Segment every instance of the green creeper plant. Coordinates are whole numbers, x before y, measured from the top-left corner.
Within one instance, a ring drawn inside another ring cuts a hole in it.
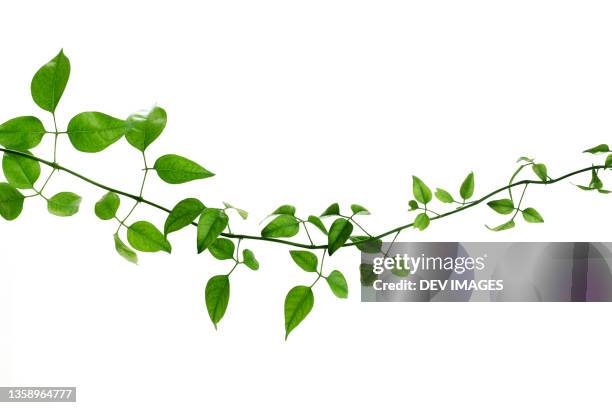
[[[77,193],[65,191],[47,195],[52,180],[60,171],[99,188],[103,193],[93,206],[93,211],[100,220],[117,223],[112,235],[115,251],[127,261],[138,264],[138,252],[172,252],[171,234],[186,227],[195,226],[195,249],[198,254],[207,252],[217,260],[231,262],[228,273],[211,276],[204,289],[204,305],[216,329],[228,310],[232,274],[242,266],[251,271],[259,270],[260,264],[254,252],[240,245],[248,241],[262,241],[297,248],[289,251],[289,256],[300,270],[314,275],[310,285],[297,285],[289,290],[284,301],[285,338],[309,315],[315,304],[314,287],[323,278],[334,296],[347,299],[349,290],[344,273],[335,269],[328,273],[324,267],[324,259],[344,248],[353,247],[365,253],[381,253],[386,257],[402,231],[412,228],[423,231],[433,222],[485,203],[496,213],[509,217],[499,225],[487,228],[495,232],[515,228],[518,214],[528,223],[541,223],[545,220],[536,209],[525,205],[527,188],[532,185],[549,185],[583,174],[591,175],[588,183],[576,185],[581,190],[609,194],[600,176],[606,170],[612,169],[612,152],[606,143],[583,151],[593,155],[606,155],[602,163],[575,170],[553,178],[549,174],[547,166],[527,157],[520,157],[508,183],[475,199],[475,174],[470,171],[459,187],[458,196],[440,187],[433,192],[423,179],[412,176],[412,198],[408,203],[408,210],[417,213],[413,220],[378,234],[371,234],[361,224],[361,217],[370,215],[370,211],[360,204],[351,204],[349,213],[343,213],[338,203],[331,204],[319,215],[298,216],[295,206],[287,204],[280,206],[264,219],[266,223],[259,235],[249,235],[232,232],[232,212],[246,221],[249,212],[225,202],[217,206],[204,204],[198,198],[190,197],[180,200],[171,209],[146,199],[143,194],[149,173],[155,173],[163,181],[170,184],[180,184],[213,177],[214,173],[192,160],[175,154],[161,155],[150,168],[146,150],[163,132],[167,122],[167,112],[158,106],[129,115],[125,120],[101,112],[91,111],[78,113],[71,118],[65,130],[58,130],[56,112],[70,77],[70,62],[63,50],[36,72],[31,82],[31,94],[35,104],[51,115],[53,129],[46,129],[41,120],[34,116],[19,116],[0,124],[0,150],[3,154],[2,167],[6,182],[0,182],[0,216],[9,221],[18,218],[27,199],[43,198],[50,214],[68,218],[80,210],[82,199]],[[96,154],[124,138],[130,146],[138,150],[142,157],[142,178],[138,193],[127,192],[103,184],[58,163],[57,140],[65,136],[77,151]],[[147,220],[134,220],[137,208],[145,204],[168,214],[162,229]],[[31,153],[46,135],[53,138],[52,158],[45,159]],[[360,283],[368,287],[376,278],[371,264],[360,264]],[[517,179],[529,168],[535,178]],[[433,210],[435,196],[445,210]],[[307,241],[288,240],[302,232]],[[383,251],[382,239],[391,236],[392,240]],[[42,164],[50,170],[42,179]],[[392,271],[399,276],[406,276],[407,271]],[[517,201],[516,190],[521,191]]]

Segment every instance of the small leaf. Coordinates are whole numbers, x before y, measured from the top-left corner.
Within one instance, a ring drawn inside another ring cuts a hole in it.
[[[120,205],[120,198],[116,193],[112,192],[108,192],[97,202],[96,202],[94,210],[97,217],[103,220],[109,220],[114,218],[118,209]]]
[[[0,125],[0,144],[10,149],[19,150],[26,150],[36,147],[41,141],[45,133],[44,127],[42,123],[38,118],[31,116],[22,116],[7,121]]]
[[[391,269],[391,273],[396,276],[401,277],[406,277],[410,275],[410,268],[402,268],[394,267]]]
[[[250,250],[248,249],[244,249],[243,252],[243,263],[252,270],[258,270],[259,268],[259,263],[255,257],[254,253]]]
[[[197,237],[197,251],[200,253],[207,249],[227,227],[229,220],[227,215],[222,210],[213,208],[207,208],[202,211],[198,222]]]
[[[171,254],[171,245],[160,231],[152,224],[146,221],[138,221],[130,226],[127,231],[127,238],[130,245],[135,249],[144,252],[154,252],[163,251]]]
[[[68,134],[70,141],[74,148],[82,152],[94,153],[102,151],[120,139],[124,134],[126,130],[126,122],[103,113],[97,112],[84,112],[78,114],[71,119],[68,125]]]
[[[47,205],[48,211],[53,215],[65,217],[74,215],[78,212],[81,201],[81,197],[75,193],[69,192],[61,192],[56,194],[48,200]]]
[[[353,204],[352,203],[351,208],[353,215],[369,215],[370,213],[366,208],[358,204]]]
[[[603,187],[603,183],[599,177],[598,176],[597,172],[594,168],[592,171],[592,177],[589,186],[590,189],[602,189]]]
[[[308,315],[312,309],[314,304],[314,296],[310,287],[304,286],[296,286],[290,290],[286,296],[284,305],[285,325],[285,333],[286,331],[285,340],[286,340],[288,336],[304,319]]]
[[[422,204],[426,204],[431,201],[432,197],[431,191],[423,181],[416,176],[412,176],[413,182],[413,194],[416,200]]]
[[[605,167],[608,168],[612,167],[612,154],[611,154],[607,156],[605,162]]]
[[[295,216],[283,214],[278,216],[265,226],[261,232],[261,236],[267,238],[272,238],[291,237],[296,235],[299,231],[299,221]]]
[[[474,176],[473,172],[470,172],[463,182],[460,188],[460,196],[465,200],[466,200],[472,197],[474,190]]]
[[[419,207],[418,202],[415,200],[410,200],[408,204],[409,204],[409,211],[414,211],[418,209]]]
[[[534,173],[539,177],[541,181],[546,181],[548,177],[547,174],[547,167],[543,164],[533,164],[532,167]]]
[[[344,245],[351,235],[353,230],[353,226],[351,222],[346,219],[342,218],[337,218],[333,223],[330,229],[328,236],[328,251],[329,255],[331,255]]]
[[[594,189],[586,186],[580,185],[575,185],[582,190],[586,191],[590,191]]]
[[[167,115],[164,109],[156,106],[151,109],[146,111],[142,111],[129,116],[126,122],[127,128],[125,136],[127,141],[138,150],[144,152],[147,147],[156,140],[165,128],[167,120]]]
[[[533,208],[529,207],[530,208],[527,208],[522,211],[523,217],[527,222],[532,223],[540,223],[544,222],[544,221],[540,214]]]
[[[308,217],[307,221],[317,227],[323,234],[327,235],[329,233],[328,232],[325,226],[319,217],[312,215]]]
[[[355,243],[358,249],[365,253],[377,253],[381,252],[382,245],[382,241],[380,239],[367,236],[354,236],[349,239]]]
[[[236,211],[244,221],[245,220],[248,218],[248,212],[242,209],[236,207],[227,202],[223,202],[224,205],[226,209],[232,209]]]
[[[226,275],[217,275],[210,278],[207,283],[205,290],[205,301],[208,313],[213,324],[216,330],[219,322],[223,317],[226,311],[229,302],[230,292],[230,286],[229,277]]]
[[[331,290],[337,298],[348,298],[348,285],[344,276],[340,271],[334,270],[326,278],[328,284]]]
[[[294,216],[296,211],[295,207],[291,205],[283,205],[279,207],[270,215],[282,215],[282,214]]]
[[[583,151],[583,153],[592,153],[590,154],[605,153],[610,152],[609,146],[606,144],[601,144]]]
[[[294,262],[302,269],[307,272],[317,272],[318,260],[317,256],[311,252],[307,251],[299,250],[291,250],[290,254]]]
[[[159,177],[164,181],[170,184],[179,184],[199,179],[202,179],[214,176],[214,174],[196,163],[179,155],[171,154],[170,154],[159,157],[154,165],[154,169],[156,170]]]
[[[2,162],[2,166],[4,174],[9,184],[17,188],[24,189],[32,189],[35,183],[39,177],[41,172],[40,164],[35,160],[25,157],[5,152]],[[31,152],[25,151],[24,153],[31,155]]]
[[[437,199],[443,203],[452,203],[455,201],[454,200],[451,194],[445,190],[440,188],[436,188],[435,195]],[[417,206],[418,208],[418,203]]]
[[[24,197],[22,193],[7,183],[1,181],[0,186],[0,216],[7,220],[14,220],[19,216],[23,209]]]
[[[500,199],[498,200],[494,200],[487,203],[488,206],[495,211],[500,214],[506,215],[512,213],[515,209],[513,202],[509,199]]]
[[[510,229],[515,227],[515,222],[512,220],[509,221],[496,227],[490,228],[492,227],[486,226],[489,230],[494,231],[501,231]]]
[[[414,221],[414,226],[415,228],[420,230],[421,231],[425,230],[429,225],[430,224],[430,220],[429,216],[425,213],[421,213],[419,214],[418,214]]]
[[[533,163],[534,159],[523,156],[521,156],[517,161],[517,163],[522,162],[529,163]]]
[[[65,55],[61,49],[59,54],[46,64],[39,69],[34,76],[31,83],[31,92],[34,102],[41,108],[49,112],[54,112],[64,91],[68,81],[70,73],[70,64],[69,60]]]
[[[233,259],[235,248],[235,244],[229,239],[220,237],[215,240],[209,247],[208,249],[212,256],[219,260],[224,260]]]
[[[340,215],[339,203],[333,203],[319,216],[322,217],[337,215]]]
[[[187,198],[182,200],[175,205],[169,214],[164,225],[164,236],[179,230],[191,224],[202,212],[206,208],[202,202],[195,198]]]
[[[360,279],[361,285],[367,287],[371,286],[378,277],[378,275],[373,272],[373,265],[371,264],[362,263],[360,266]]]
[[[120,238],[118,234],[114,234],[115,248],[118,254],[128,261],[137,264],[138,262],[138,257],[136,253],[123,242]]]

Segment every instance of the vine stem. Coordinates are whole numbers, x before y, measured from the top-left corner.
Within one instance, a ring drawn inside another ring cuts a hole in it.
[[[476,206],[488,199],[502,192],[518,186],[539,185],[547,185],[556,183],[576,175],[583,173],[607,168],[603,165],[594,165],[584,168],[572,171],[556,178],[550,178],[546,181],[536,180],[524,180],[515,182],[496,189],[480,198],[455,209],[435,216],[430,219],[432,221],[450,216]],[[75,171],[50,161],[15,150],[0,147],[0,151],[33,160],[46,165],[56,170],[61,170],[90,184],[107,191],[112,192],[134,200],[138,203],[143,203],[167,213],[171,213],[171,210],[161,205],[146,199],[140,195],[131,194],[112,187],[107,186],[89,178]],[[227,233],[222,233],[221,235],[228,238],[263,241],[270,242],[307,249],[327,249],[328,245],[319,245],[305,244],[281,239],[239,234]],[[389,235],[397,233],[414,226],[412,222],[394,228],[375,236],[370,237],[372,240],[377,239],[381,239]],[[357,245],[353,242],[347,242],[342,247],[349,247]],[[197,222],[192,222],[191,225],[197,226]]]

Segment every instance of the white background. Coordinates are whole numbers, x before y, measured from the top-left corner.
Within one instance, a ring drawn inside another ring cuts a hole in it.
[[[592,145],[610,142],[612,102],[612,9],[609,2],[581,1],[376,1],[325,1],[125,2],[5,2],[1,7],[0,122],[18,115],[36,114],[50,127],[49,116],[30,101],[29,82],[36,69],[63,48],[72,61],[72,74],[57,114],[61,129],[75,113],[95,109],[121,118],[158,102],[170,116],[165,133],[148,150],[150,160],[169,152],[186,155],[218,174],[214,178],[178,186],[166,185],[153,174],[144,195],[167,206],[193,195],[212,207],[226,200],[252,212],[249,221],[231,220],[235,230],[258,234],[262,217],[282,203],[295,203],[300,214],[318,213],[333,201],[364,204],[375,214],[362,220],[375,233],[409,221],[414,214],[406,212],[412,174],[455,193],[466,173],[476,171],[476,195],[504,184],[520,155],[532,155],[548,165],[551,176],[591,164],[593,157],[579,153]],[[43,200],[28,200],[18,221],[1,223],[0,322],[0,381],[2,385],[77,385],[79,406],[332,406],[336,405],[485,406],[603,406],[609,400],[611,308],[609,304],[363,304],[359,302],[358,253],[344,249],[328,263],[350,277],[350,299],[336,300],[324,284],[317,285],[315,306],[309,317],[284,342],[282,303],[288,288],[314,279],[291,263],[287,247],[248,242],[262,263],[261,271],[238,270],[232,277],[230,306],[216,333],[204,308],[203,290],[207,277],[227,271],[228,265],[196,253],[193,228],[172,235],[173,254],[142,255],[139,267],[126,263],[113,252],[113,223],[96,220],[92,206],[103,192],[63,174],[50,182],[48,194],[71,189],[84,197],[80,214],[68,219],[48,215]],[[571,240],[610,240],[610,197],[581,192],[569,183],[529,190],[526,203],[537,208],[547,221],[542,225],[521,225],[515,230],[494,235],[483,227],[504,220],[483,207],[435,223],[425,232],[406,231],[402,240]],[[112,185],[137,192],[142,167],[138,152],[122,140],[99,155],[78,153],[62,138],[58,154],[59,163]],[[163,225],[164,215],[143,206],[132,217]],[[52,139],[48,135],[35,153],[49,158]],[[130,203],[123,199],[122,215]]]

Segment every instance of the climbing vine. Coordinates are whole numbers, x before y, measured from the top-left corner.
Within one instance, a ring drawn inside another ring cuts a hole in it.
[[[495,212],[508,217],[500,224],[488,228],[494,232],[515,228],[519,214],[527,223],[540,223],[545,220],[537,209],[526,205],[526,193],[529,186],[553,184],[584,173],[590,176],[588,184],[576,186],[582,190],[608,194],[600,177],[601,172],[612,167],[612,156],[609,146],[604,144],[588,149],[585,153],[606,155],[602,163],[575,170],[557,177],[551,177],[545,164],[528,157],[519,158],[516,169],[506,184],[476,199],[474,172],[468,174],[455,195],[440,187],[433,191],[420,177],[412,176],[412,198],[408,203],[408,210],[417,214],[413,220],[379,234],[371,234],[362,225],[362,218],[371,214],[363,205],[352,204],[348,212],[342,212],[339,203],[333,203],[319,215],[298,216],[294,205],[281,205],[268,216],[260,235],[248,235],[232,232],[229,214],[234,213],[246,220],[249,215],[246,211],[225,202],[215,207],[203,204],[198,198],[185,198],[169,209],[144,197],[145,185],[153,172],[165,183],[178,184],[214,177],[214,173],[192,160],[175,154],[163,155],[150,164],[146,149],[163,133],[168,117],[164,109],[158,106],[131,115],[124,120],[99,112],[81,112],[72,117],[65,130],[59,130],[55,113],[70,76],[70,62],[63,50],[36,72],[31,82],[31,94],[35,104],[52,116],[53,129],[46,129],[40,119],[34,116],[20,116],[0,124],[0,149],[3,153],[2,167],[6,182],[0,183],[0,216],[9,221],[17,218],[21,214],[25,200],[40,198],[46,201],[48,212],[56,216],[67,217],[76,214],[81,207],[81,197],[73,192],[48,193],[53,178],[61,172],[100,188],[104,193],[94,205],[93,211],[99,219],[117,223],[112,239],[116,252],[128,262],[138,263],[138,252],[172,252],[171,234],[189,226],[196,227],[196,253],[209,252],[215,259],[232,261],[227,273],[213,276],[208,280],[204,292],[206,308],[215,329],[223,317],[229,304],[231,275],[241,267],[255,271],[261,267],[253,251],[245,247],[248,241],[257,240],[294,247],[288,254],[296,266],[314,275],[310,284],[294,286],[287,294],[284,302],[285,338],[300,324],[314,307],[313,287],[323,279],[333,294],[339,298],[348,297],[348,285],[343,273],[337,270],[327,271],[324,267],[325,256],[331,256],[342,248],[353,247],[368,253],[382,253],[382,239],[388,237],[392,239],[384,254],[385,257],[401,232],[407,229],[425,230],[432,222],[485,203]],[[143,172],[140,187],[136,193],[126,192],[103,184],[58,163],[57,138],[66,136],[77,151],[96,154],[123,138],[141,153]],[[151,206],[168,214],[162,230],[147,220],[134,220],[137,208],[143,205]],[[31,150],[39,145],[45,134],[54,138],[52,159],[45,159],[34,155]],[[371,265],[361,264],[360,269],[361,285],[371,285],[375,277]],[[287,240],[297,235],[304,230],[307,242]],[[123,198],[129,201],[125,215],[119,216]],[[433,197],[447,210],[433,209]],[[530,170],[533,178],[518,180],[519,176]],[[42,179],[42,165],[50,170]]]

